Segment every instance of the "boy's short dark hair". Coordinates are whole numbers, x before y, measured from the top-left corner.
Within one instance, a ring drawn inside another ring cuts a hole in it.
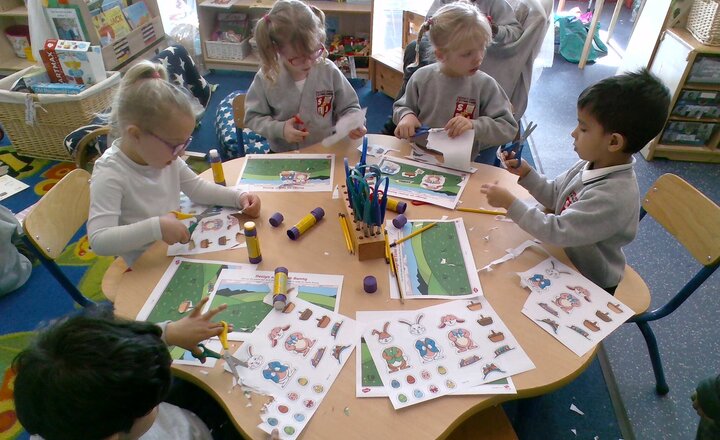
[[[171,383],[170,354],[161,337],[161,329],[152,323],[122,320],[114,318],[111,311],[98,308],[57,321],[41,332],[31,344],[13,360],[13,368],[17,375],[15,379],[14,396],[18,419],[28,432],[42,436],[46,440],[103,439],[113,434],[130,430],[135,420],[147,414],[166,397]]]
[[[656,77],[644,68],[636,72],[627,73],[604,79],[599,82],[588,87],[580,94],[577,104],[578,108],[589,112],[602,126],[606,133],[618,133],[624,136],[627,141],[623,152],[632,154],[639,151],[662,130],[668,115],[670,103],[670,94],[668,88]]]

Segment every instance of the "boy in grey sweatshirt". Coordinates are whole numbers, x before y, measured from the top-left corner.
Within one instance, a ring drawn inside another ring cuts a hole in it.
[[[507,208],[509,217],[523,229],[540,240],[562,247],[579,272],[599,286],[613,294],[625,270],[625,257],[621,249],[635,238],[639,217],[639,190],[633,167],[634,161],[633,154],[638,152],[661,131],[668,114],[670,99],[669,90],[654,76],[644,69],[605,79],[585,89],[577,100],[578,124],[571,134],[575,141],[573,145],[581,160],[554,180],[549,180],[540,175],[524,161],[520,163],[510,155],[503,155],[503,162],[510,172],[521,177],[518,181],[542,206],[530,206],[515,197],[506,189],[496,184],[484,184],[481,189],[492,206]]]

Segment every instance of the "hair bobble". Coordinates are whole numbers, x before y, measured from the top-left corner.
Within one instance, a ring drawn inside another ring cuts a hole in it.
[[[159,71],[153,71],[150,76],[150,78],[157,79],[162,79],[162,78]]]
[[[431,17],[426,20],[426,23],[428,27],[429,27],[433,25],[433,18]]]
[[[265,14],[263,17],[263,19],[268,25],[271,24],[271,20],[269,14]]]

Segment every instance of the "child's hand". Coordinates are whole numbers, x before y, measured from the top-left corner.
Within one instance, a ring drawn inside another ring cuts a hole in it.
[[[518,176],[522,178],[526,176],[530,172],[531,168],[528,162],[520,159],[515,159],[515,152],[502,152],[502,161],[505,167],[510,173]],[[518,161],[520,161],[520,165],[516,168]]]
[[[487,195],[487,199],[489,204],[494,207],[500,207],[508,209],[516,199],[506,188],[499,186],[497,181],[492,184],[483,184],[481,187],[481,192]]]
[[[177,243],[187,243],[190,239],[190,233],[187,227],[180,221],[172,213],[168,213],[159,217],[162,236],[163,241],[170,245]]]
[[[449,121],[444,128],[447,132],[449,137],[453,138],[460,135],[466,131],[473,128],[471,120],[465,117],[461,116],[455,116]]]
[[[412,137],[415,133],[417,128],[421,127],[421,123],[415,115],[411,113],[408,113],[401,119],[399,123],[394,132],[395,136],[401,139],[408,139]]]
[[[199,343],[211,337],[220,335],[223,329],[222,323],[216,322],[211,322],[211,319],[220,312],[226,309],[228,305],[224,304],[203,314],[201,312],[209,298],[205,297],[198,303],[189,315],[179,320],[168,323],[165,330],[165,339],[168,345],[178,346],[191,351],[196,354],[200,354],[201,350],[198,346]]]
[[[295,128],[296,120],[295,118],[291,118],[285,122],[283,130],[283,137],[287,142],[292,143],[298,143],[303,141],[310,133],[304,129],[302,130]]]
[[[261,203],[260,199],[257,195],[245,192],[240,195],[240,205],[243,211],[243,214],[245,214],[256,219],[259,215],[261,207]]]
[[[359,139],[363,137],[367,132],[367,130],[365,126],[361,126],[361,127],[351,130],[349,134],[349,138],[353,140]]]

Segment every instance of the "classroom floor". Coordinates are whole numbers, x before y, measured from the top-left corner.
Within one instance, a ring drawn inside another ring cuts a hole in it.
[[[697,383],[705,377],[720,374],[720,343],[714,326],[720,307],[717,293],[720,287],[720,274],[716,273],[681,307],[670,316],[651,324],[657,338],[670,391],[668,395],[659,398],[654,391],[655,382],[645,342],[636,326],[628,323],[611,335],[604,344],[610,364],[603,366],[604,374],[611,376],[606,382],[616,398],[615,408],[625,439],[693,439],[699,417],[692,408],[690,397]],[[553,66],[545,70],[531,89],[529,107],[524,116],[540,125],[533,135],[535,159],[548,177],[555,177],[577,160],[570,134],[576,123],[576,98],[585,87],[603,78],[614,75],[631,32],[630,11],[624,7],[610,43],[610,54],[582,70],[556,55]],[[697,265],[675,241],[649,218],[641,223],[639,236],[625,250],[629,263],[644,277],[653,294],[652,309],[663,305],[697,269]],[[648,162],[638,153],[635,167],[642,193],[647,191],[655,179],[664,173],[674,173],[684,178],[716,202],[720,204],[720,165],[671,161],[660,159]],[[614,3],[607,3],[603,11],[600,29],[607,30]],[[584,10],[588,2],[568,1],[565,9],[577,6]],[[593,417],[594,408],[583,408],[587,417]]]

